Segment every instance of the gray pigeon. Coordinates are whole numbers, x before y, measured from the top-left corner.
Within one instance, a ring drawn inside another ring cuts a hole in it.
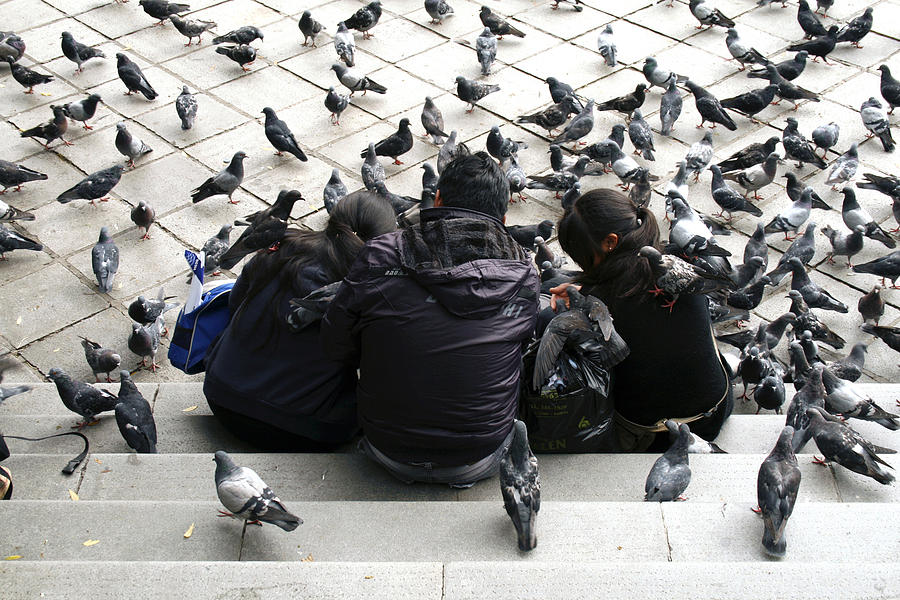
[[[20,249],[40,251],[44,248],[41,244],[22,235],[17,232],[6,227],[0,224],[0,260],[5,260],[4,254],[16,250]]]
[[[263,522],[273,524],[288,532],[296,529],[303,521],[298,517],[290,513],[273,491],[259,476],[256,472],[247,467],[238,467],[225,451],[220,450],[215,453],[214,459],[216,463],[215,478],[217,496],[228,512],[220,510],[219,516],[231,517],[243,520],[248,524],[262,525]]]
[[[53,367],[46,376],[55,383],[59,395],[64,405],[70,410],[81,416],[83,420],[72,427],[80,429],[97,422],[96,417],[101,413],[114,410],[118,400],[115,395],[106,390],[100,389],[86,383],[74,380],[61,369]]]
[[[246,44],[239,44],[241,45],[221,46],[215,48],[216,53],[225,56],[240,66],[244,72],[250,71],[249,65],[253,63],[257,56],[257,52],[255,48]]]
[[[142,200],[133,208],[130,213],[131,220],[140,228],[144,229],[144,235],[140,238],[144,240],[150,239],[149,232],[149,227],[155,222],[156,212],[146,201]]]
[[[809,217],[811,210],[813,189],[807,186],[803,191],[799,199],[777,215],[766,225],[765,232],[768,234],[779,232],[783,232],[786,240],[790,240],[794,239],[789,236],[790,231],[796,233]]]
[[[116,124],[117,134],[115,140],[115,147],[121,154],[127,158],[129,166],[135,167],[134,161],[139,158],[153,151],[154,150],[141,140],[133,137],[126,127],[125,122],[120,122]]]
[[[176,14],[168,16],[173,25],[183,36],[187,37],[189,41],[185,46],[191,46],[194,37],[198,38],[198,46],[202,43],[201,34],[218,26],[215,22],[196,19],[183,19]]]
[[[858,305],[858,311],[862,317],[865,324],[867,324],[871,321],[878,325],[880,318],[884,315],[885,309],[885,302],[881,293],[882,287],[876,283],[870,292],[859,298]]]
[[[816,127],[812,132],[811,137],[816,147],[823,149],[823,159],[827,153],[827,150],[833,147],[837,144],[839,138],[840,128],[838,124],[834,122],[830,122],[829,124]]]
[[[347,88],[351,91],[351,98],[355,92],[362,91],[364,96],[367,91],[371,91],[381,94],[386,94],[387,88],[370,79],[366,76],[339,63],[334,63],[331,68],[335,73],[339,81]]]
[[[882,278],[882,287],[886,286],[885,279],[891,279],[892,284],[892,288],[896,288],[896,281],[900,276],[900,251],[894,251],[887,255],[880,257],[868,262],[856,265],[851,269],[855,272],[872,274]]]
[[[330,214],[339,201],[348,193],[347,187],[341,180],[339,170],[334,168],[329,179],[323,190],[323,203],[326,211]]]
[[[114,278],[119,266],[119,249],[109,236],[108,227],[101,227],[98,241],[91,250],[92,264],[92,269],[98,282],[100,292],[109,293],[112,289]]]
[[[500,85],[484,84],[466,78],[462,76],[456,76],[457,97],[464,102],[470,105],[466,112],[472,114],[478,101],[490,94],[500,90]]]
[[[594,103],[591,99],[584,107],[580,113],[574,117],[557,138],[553,140],[552,144],[561,144],[567,142],[583,143],[577,141],[588,135],[593,129],[595,121],[593,111]]]
[[[350,17],[343,21],[349,29],[355,29],[363,33],[363,38],[366,39],[373,37],[370,31],[378,22],[381,16],[382,12],[381,4],[380,0],[373,0],[359,9]]]
[[[893,468],[878,456],[876,447],[839,419],[828,415],[822,408],[810,407],[807,412],[813,437],[825,460],[815,460],[822,465],[829,461],[835,462],[854,472],[870,477],[882,484],[889,485],[896,479],[882,467]]]
[[[155,421],[149,404],[132,380],[128,370],[120,370],[120,386],[118,394],[118,402],[114,407],[117,424],[120,432],[127,445],[140,454],[157,453],[157,433]]]
[[[646,57],[642,68],[642,72],[649,83],[653,86],[668,89],[673,82],[682,83],[686,81],[687,77],[682,76],[659,66],[658,61],[653,57]]]
[[[500,131],[499,126],[494,125],[489,132],[486,141],[486,148],[489,154],[495,158],[502,165],[512,158],[517,156],[519,149],[524,149],[528,147],[526,143],[522,141],[515,141],[510,138],[505,138]]]
[[[687,255],[695,255],[700,254],[722,256],[730,256],[730,252],[718,245],[708,226],[701,220],[699,216],[680,196],[677,191],[671,189],[668,193],[675,216],[670,228],[669,237],[670,242],[674,244]]]
[[[688,454],[727,454],[716,444],[705,440],[692,433],[688,449]],[[679,423],[673,420],[669,419],[664,423],[669,433],[669,440],[670,444],[675,444],[679,435]]]
[[[2,193],[4,193],[10,188],[14,187],[14,191],[20,191],[23,184],[31,181],[48,180],[48,175],[31,169],[22,165],[0,159],[0,183],[3,187]]]
[[[433,199],[437,189],[438,176],[433,166],[430,163],[426,162],[421,165],[420,169],[423,169],[422,180],[423,195],[430,194]]]
[[[132,332],[128,339],[128,347],[131,352],[141,357],[138,367],[147,367],[154,373],[158,367],[155,361],[155,357],[159,347],[160,338],[163,327],[162,322],[162,315],[156,321],[151,324],[142,326],[137,323],[132,323]],[[149,368],[146,362],[146,357],[150,357],[151,361]]]
[[[338,24],[333,41],[334,48],[339,58],[347,67],[351,67],[355,66],[355,51],[356,47],[353,35],[349,30],[343,21]]]
[[[733,59],[737,61],[740,65],[739,70],[743,71],[748,64],[763,64],[768,61],[760,52],[744,43],[736,29],[733,27],[727,29],[726,46]]]
[[[785,185],[788,196],[793,203],[799,200],[805,187],[793,172],[788,171],[782,176],[788,181]],[[833,210],[814,190],[811,195],[811,209],[829,210]]]
[[[65,114],[71,119],[75,121],[81,122],[84,129],[89,130],[94,128],[85,123],[94,116],[99,103],[102,99],[100,95],[96,94],[91,94],[81,100],[68,103],[64,107]]]
[[[229,43],[238,45],[245,44],[249,44],[257,39],[264,41],[264,34],[260,29],[254,26],[242,26],[221,36],[217,36],[212,40],[213,44]]]
[[[514,423],[513,439],[509,447],[500,460],[499,475],[502,495],[505,509],[513,523],[517,533],[518,547],[520,551],[529,551],[535,548],[537,544],[535,521],[540,508],[540,481],[538,469],[538,462],[529,445],[525,423],[516,419]]]
[[[19,35],[11,31],[0,31],[0,59],[5,61],[10,59],[14,62],[18,61],[24,54],[26,47],[25,43]]]
[[[438,174],[442,173],[444,168],[451,162],[462,156],[466,156],[470,153],[468,147],[462,142],[457,143],[457,130],[452,130],[448,139],[440,148],[438,152],[437,163],[437,170]]]
[[[691,471],[689,466],[688,449],[693,437],[687,424],[682,423],[679,427],[679,433],[677,439],[663,455],[656,460],[645,482],[645,501],[653,501],[660,502],[684,499],[681,495],[688,487],[691,477]]]
[[[699,181],[699,177],[702,172],[711,162],[713,155],[712,132],[706,131],[702,139],[692,144],[688,152],[685,156],[686,170],[686,176],[693,176],[695,182]]]
[[[651,246],[644,246],[639,250],[638,255],[648,260],[654,280],[655,288],[651,291],[656,295],[664,293],[671,298],[661,306],[672,311],[676,302],[681,294],[707,294],[722,289],[733,287],[733,283],[730,279],[703,269],[685,261],[674,255],[662,254],[655,248]]]
[[[421,121],[426,133],[431,136],[434,144],[439,146],[444,143],[444,138],[450,137],[444,131],[444,120],[441,112],[435,104],[430,96],[426,96],[425,101],[421,115]]]
[[[790,426],[796,431],[791,441],[793,452],[800,452],[812,436],[812,432],[810,428],[810,419],[806,411],[811,407],[818,407],[824,409],[825,388],[822,382],[822,373],[825,365],[818,364],[809,369],[805,384],[794,395],[791,400],[787,411],[785,424]],[[803,354],[798,342],[792,342],[791,348],[799,351],[799,355]]]
[[[207,240],[202,247],[202,251],[204,254],[204,275],[215,276],[220,274],[219,267],[219,262],[222,257],[230,246],[230,233],[233,229],[233,225],[229,223],[222,226],[217,234]]]
[[[34,221],[36,217],[33,213],[19,210],[0,199],[0,222],[27,221]]]
[[[7,399],[11,397],[28,391],[32,389],[32,386],[28,385],[18,385],[16,386],[0,386],[0,406]],[[3,381],[4,373],[15,368],[18,365],[7,355],[0,358],[0,384]]]
[[[242,151],[238,151],[233,156],[227,168],[209,178],[191,192],[193,203],[197,203],[207,198],[218,195],[227,195],[230,203],[235,204],[239,202],[232,199],[233,194],[241,184],[244,176],[243,161],[248,156]]]
[[[603,57],[608,67],[615,67],[617,63],[617,48],[613,36],[613,30],[611,24],[607,24],[605,28],[599,33],[597,42],[598,50]]]
[[[183,86],[182,91],[175,101],[176,112],[181,122],[181,129],[188,130],[192,128],[198,111],[198,103],[194,95],[189,91],[188,86]]]
[[[753,398],[758,406],[757,415],[761,409],[774,410],[777,414],[781,414],[781,407],[783,406],[785,398],[785,388],[783,379],[779,372],[775,374],[765,376],[754,389]]]
[[[823,372],[823,382],[826,391],[825,402],[825,409],[832,414],[839,415],[843,418],[853,418],[875,422],[890,430],[900,430],[900,416],[888,412],[876,404],[871,398],[867,396],[852,382],[840,378],[832,372],[830,368],[826,368]]]
[[[793,258],[798,258],[803,265],[808,265],[812,259],[815,253],[815,240],[816,222],[809,222],[803,235],[796,238],[781,257],[776,268],[767,274],[772,281],[772,285],[778,285],[787,274],[791,272],[791,269],[789,261]]]
[[[827,225],[822,228],[822,232],[831,244],[832,250],[825,258],[830,264],[834,264],[833,256],[843,256],[847,257],[847,267],[853,267],[851,259],[862,250],[863,246],[864,230],[863,226],[857,225],[853,231],[849,232],[841,232]]]
[[[148,100],[154,100],[158,95],[149,82],[138,65],[132,61],[123,53],[117,53],[117,70],[119,77],[125,85],[127,89],[126,95],[130,95],[136,92],[141,93]]]
[[[523,38],[527,35],[516,28],[507,21],[498,15],[493,13],[489,7],[485,6],[481,6],[479,16],[483,25],[488,28],[501,39],[505,35],[512,35],[518,37]]]
[[[731,131],[735,131],[737,126],[725,111],[717,98],[702,87],[689,80],[684,83],[691,91],[695,99],[695,105],[701,117],[701,128],[707,120],[713,123],[712,128],[716,128],[716,124],[721,124]]]
[[[789,116],[786,120],[787,125],[782,133],[782,144],[785,149],[785,159],[797,160],[797,168],[802,169],[804,163],[811,163],[823,170],[827,166],[823,159],[816,154],[813,148],[799,130],[797,120]]]
[[[765,522],[762,543],[767,555],[778,557],[784,556],[786,549],[785,528],[794,508],[801,480],[801,474],[796,457],[792,448],[793,428],[785,425],[773,449],[761,465],[758,473],[757,486],[758,509]]]
[[[377,157],[374,143],[370,143],[368,147],[364,162],[361,168],[361,174],[364,185],[368,191],[374,191],[375,187],[378,182],[383,182],[385,178],[385,171]]]
[[[683,100],[680,94],[673,78],[669,82],[666,92],[661,96],[660,105],[661,134],[665,136],[670,135],[676,121],[680,117],[683,105]]]
[[[718,26],[728,28],[733,28],[735,24],[734,21],[724,15],[719,9],[706,4],[705,0],[690,0],[689,5],[690,10],[693,15],[701,24],[698,28],[702,28],[703,24],[709,27]]]
[[[265,116],[264,132],[267,138],[276,150],[276,155],[281,156],[286,152],[296,157],[302,162],[307,162],[308,158],[298,144],[293,134],[285,122],[278,118],[274,110],[269,107],[265,107],[262,112]]]
[[[818,319],[815,313],[810,310],[799,291],[795,290],[790,290],[787,295],[792,301],[789,311],[796,315],[796,320],[792,327],[795,331],[810,332],[813,339],[824,342],[836,349],[842,348],[845,344],[845,340],[835,333],[826,325]]]
[[[724,179],[718,165],[711,165],[710,169],[712,173],[712,181],[711,185],[713,201],[722,209],[717,216],[724,216],[725,211],[729,214],[726,220],[731,221],[734,212],[746,212],[758,216],[762,216],[762,210],[753,204],[742,195],[728,185]]]
[[[311,47],[316,47],[315,38],[325,27],[319,22],[313,18],[309,10],[305,10],[302,14],[298,22],[298,27],[304,35],[303,47],[310,45],[311,40]]]
[[[848,182],[855,174],[858,168],[859,163],[858,150],[857,151],[858,144],[854,142],[849,149],[836,160],[828,174],[825,182],[831,185],[833,190],[838,191],[838,185]]]
[[[180,4],[163,0],[140,0],[139,4],[143,9],[145,13],[154,18],[160,21],[154,25],[159,26],[163,25],[165,20],[171,15],[179,13],[190,11],[190,6],[186,4]]]
[[[792,272],[792,280],[791,289],[799,291],[804,300],[810,308],[819,308],[844,313],[848,312],[847,306],[833,297],[828,292],[812,282],[799,258],[794,257],[789,260]]]
[[[764,224],[762,221],[758,221],[757,226],[753,234],[746,242],[743,255],[743,262],[748,262],[751,257],[758,256],[762,258],[764,262],[764,269],[768,264],[768,248],[765,237]]]
[[[85,355],[85,358],[95,376],[95,380],[99,383],[99,373],[105,373],[107,383],[111,381],[109,374],[118,368],[121,362],[121,357],[111,349],[103,348],[100,344],[85,337],[80,336]]]
[[[165,301],[173,297],[166,297],[164,287],[159,288],[156,298],[147,298],[141,295],[129,305],[128,310],[129,317],[136,322],[142,325],[148,325],[153,323],[167,312],[181,305],[178,302],[172,303]]]
[[[84,71],[82,64],[93,58],[105,58],[105,54],[100,50],[81,43],[74,39],[70,32],[64,31],[61,35],[61,48],[65,57],[77,65],[75,72],[76,75]]]
[[[890,123],[886,112],[883,110],[882,105],[876,98],[870,97],[867,101],[863,102],[860,109],[860,115],[865,127],[869,132],[866,138],[878,137],[881,142],[885,152],[893,152],[895,145],[890,129]]]
[[[842,218],[844,223],[849,229],[854,230],[858,226],[863,227],[865,236],[880,242],[890,249],[896,248],[896,243],[889,234],[881,228],[867,211],[860,206],[857,200],[854,188],[849,186],[845,186],[842,191],[844,198],[842,206]]]
[[[728,172],[724,176],[725,178],[736,182],[744,188],[748,194],[751,190],[754,194],[754,199],[761,199],[758,193],[759,190],[768,185],[774,180],[777,172],[777,163],[782,160],[777,153],[771,152],[762,163],[751,166],[739,171]]]
[[[491,68],[496,58],[497,50],[497,38],[491,33],[490,28],[486,27],[478,37],[476,41],[476,50],[478,61],[481,66],[481,75],[489,75],[491,72]]]
[[[652,151],[655,150],[653,139],[652,131],[649,125],[643,118],[640,109],[635,109],[631,116],[631,121],[628,128],[629,137],[635,148],[635,154],[641,154],[647,160],[656,161]]]
[[[521,193],[527,187],[528,179],[524,170],[519,165],[515,157],[511,157],[509,161],[509,165],[506,170],[505,174],[509,183],[510,193],[510,202],[514,202],[514,195],[518,195],[519,200],[525,201],[526,197]]]
[[[325,106],[331,112],[330,119],[331,123],[335,125],[340,125],[339,119],[342,112],[346,109],[349,104],[349,96],[338,94],[335,90],[333,86],[330,86],[325,99]]]
[[[430,24],[435,25],[440,25],[444,19],[454,14],[453,8],[444,0],[425,0],[424,5],[426,12],[431,18]]]
[[[57,201],[64,204],[76,199],[88,199],[92,205],[96,199],[103,202],[108,200],[107,195],[118,183],[125,167],[121,165],[115,165],[106,169],[93,173],[71,188],[63,192],[57,197]]]

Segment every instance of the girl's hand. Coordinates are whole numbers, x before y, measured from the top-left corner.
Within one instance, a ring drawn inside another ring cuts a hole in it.
[[[569,287],[573,287],[578,291],[580,291],[582,286],[577,284],[569,283],[565,283],[550,289],[549,292],[551,293],[550,306],[552,310],[556,311],[557,307],[557,303],[559,300],[563,301],[567,309],[570,307],[570,302],[567,291]]]

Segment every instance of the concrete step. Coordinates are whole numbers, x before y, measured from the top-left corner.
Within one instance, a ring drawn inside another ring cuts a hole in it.
[[[314,560],[329,562],[395,562],[510,561],[522,559],[515,543],[515,532],[499,498],[489,502],[286,502],[289,509],[306,522],[290,534],[273,526],[249,527],[243,536],[240,521],[217,517],[218,502],[186,501],[25,501],[0,502],[0,557],[19,555],[21,560],[108,561],[213,561],[257,560],[296,561],[312,555]],[[527,555],[530,562],[721,562],[766,560],[760,542],[763,524],[751,510],[755,501],[729,503],[689,501],[677,503],[543,502],[538,522],[538,547]],[[868,503],[800,503],[788,525],[788,562],[863,562],[881,557],[895,557],[900,551],[900,504]],[[182,535],[194,524],[190,540]]]
[[[865,600],[900,597],[900,566],[895,562],[832,563],[818,562],[795,564],[744,562],[731,563],[663,562],[653,564],[651,580],[646,562],[589,563],[516,561],[512,562],[453,562],[446,564],[430,562],[379,562],[361,563],[313,562],[115,562],[93,563],[57,561],[0,563],[0,576],[10,597],[29,598],[90,597],[94,600],[115,600],[133,596],[138,585],[143,597],[208,599],[265,598],[269,600],[346,600],[350,598],[440,600],[520,600],[524,598],[613,598],[620,600],[646,600],[654,590],[664,588],[667,600],[727,598],[733,600],[787,600],[816,599]],[[853,572],[853,586],[848,588],[847,572]]]
[[[22,500],[66,500],[71,488],[84,500],[146,501],[183,498],[216,501],[210,453],[157,455],[95,454],[89,457],[82,472],[67,477],[59,471],[71,456],[62,455],[14,455],[4,463],[15,475],[15,498]],[[479,483],[467,490],[454,490],[446,486],[421,484],[407,485],[397,481],[362,454],[234,454],[236,463],[254,468],[285,501],[500,501],[499,484],[496,477]],[[657,456],[648,454],[625,455],[544,455],[539,458],[544,501],[643,502],[645,478]],[[692,480],[686,496],[700,502],[738,502],[755,500],[757,472],[766,455],[732,454],[691,456]],[[803,479],[799,502],[900,502],[900,487],[886,486],[837,466],[823,467],[812,463],[811,455],[801,455],[799,459]]]

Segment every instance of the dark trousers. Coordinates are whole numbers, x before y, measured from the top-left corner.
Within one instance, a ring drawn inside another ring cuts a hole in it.
[[[322,442],[301,436],[256,419],[232,411],[215,404],[208,402],[213,413],[227,430],[240,439],[266,452],[305,453],[333,452],[342,444],[335,442]]]

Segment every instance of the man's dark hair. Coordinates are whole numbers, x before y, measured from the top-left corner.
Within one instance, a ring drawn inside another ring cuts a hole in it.
[[[506,212],[510,196],[508,180],[496,162],[484,151],[473,154],[457,158],[446,166],[440,176],[437,186],[443,206],[469,209],[489,215],[501,220]]]

